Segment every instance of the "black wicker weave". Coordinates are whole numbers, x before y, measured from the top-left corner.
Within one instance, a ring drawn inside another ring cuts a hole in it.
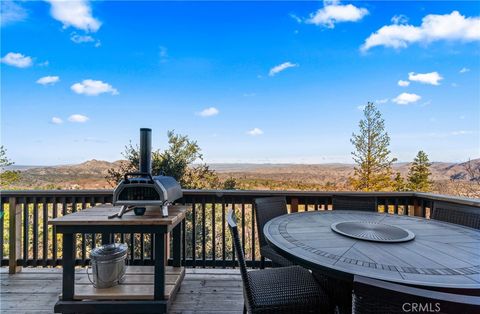
[[[463,206],[457,204],[453,204],[445,202],[441,202],[435,201],[433,211],[431,218],[433,219],[465,226],[477,229],[480,229],[480,209],[475,207]]]
[[[272,261],[274,267],[279,267],[292,266],[295,264],[280,255],[273,249],[269,245],[264,235],[263,230],[265,224],[270,220],[274,218],[288,213],[287,209],[287,205],[285,197],[267,197],[265,198],[259,198],[255,199],[255,212],[257,223],[257,230],[259,237],[260,247],[260,251],[262,258],[261,268],[264,268],[263,258],[267,258]]]
[[[227,220],[232,236],[242,278],[244,290],[244,312],[255,313],[327,313],[332,312],[328,300],[327,296],[313,278],[309,271],[299,266],[294,266],[253,271],[247,272],[243,251],[238,232],[235,215],[232,210],[228,211]]]
[[[342,196],[334,195],[332,201],[333,206],[333,210],[351,210],[366,211],[377,212],[377,202],[375,197],[364,197],[346,196]]]
[[[442,292],[421,289],[359,276],[355,276],[354,281],[353,314],[358,314],[411,313],[460,313],[467,314],[480,313],[480,297],[476,296],[454,294]]]
[[[324,273],[319,271],[313,270],[312,273],[315,279],[327,294],[329,298],[331,305],[336,308],[336,313],[341,314],[347,314],[351,313],[352,307],[352,298],[353,284],[351,281],[335,278]]]

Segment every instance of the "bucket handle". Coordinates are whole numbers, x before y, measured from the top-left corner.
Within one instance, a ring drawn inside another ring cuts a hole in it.
[[[89,269],[91,267],[87,266],[86,268],[86,272],[88,279],[92,285],[96,288],[96,284],[94,282],[91,278],[90,276]]]

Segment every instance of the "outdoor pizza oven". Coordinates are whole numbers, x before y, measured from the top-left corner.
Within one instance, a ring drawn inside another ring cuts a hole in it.
[[[119,218],[128,210],[133,209],[137,215],[143,215],[147,207],[161,210],[164,217],[168,216],[168,207],[183,196],[182,190],[180,185],[173,177],[158,175],[160,176],[152,176],[151,171],[151,129],[145,128],[140,128],[139,172],[125,173],[123,180],[118,184],[113,193],[113,202],[114,206],[122,205],[122,208],[117,215]]]

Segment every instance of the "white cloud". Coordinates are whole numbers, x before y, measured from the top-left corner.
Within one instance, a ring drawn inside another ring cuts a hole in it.
[[[465,130],[459,130],[457,131],[452,131],[450,134],[454,136],[463,135],[471,134],[475,133],[473,131]]]
[[[419,82],[425,84],[435,85],[439,85],[439,80],[440,82],[443,78],[438,72],[422,73],[409,72],[408,75],[408,79],[411,81]]]
[[[410,85],[410,82],[408,81],[403,80],[399,80],[398,83],[398,85],[402,87],[406,87]]]
[[[429,43],[435,41],[443,40],[469,42],[480,40],[480,17],[466,17],[462,15],[457,11],[453,11],[449,14],[442,15],[430,14],[424,17],[420,26],[416,26],[403,24],[395,24],[383,26],[378,30],[370,35],[360,49],[364,52],[375,46],[382,46],[394,48],[404,48],[413,43]]]
[[[67,28],[71,26],[84,31],[89,32],[95,32],[101,27],[101,22],[97,19],[92,16],[92,11],[90,6],[89,1],[83,0],[77,0],[73,1],[65,0],[45,0],[51,4],[51,10],[50,12],[53,18],[63,23],[63,27]]]
[[[49,65],[49,61],[48,60],[40,63],[37,63],[37,65],[41,67],[45,67]]]
[[[1,62],[11,66],[14,66],[19,68],[23,68],[30,67],[33,63],[32,58],[28,56],[26,56],[20,53],[8,52],[4,57],[0,59]]]
[[[391,22],[394,24],[404,24],[408,23],[408,17],[404,15],[400,14],[398,15],[396,15],[391,18]]]
[[[74,33],[73,32],[70,38],[74,43],[81,43],[94,42],[95,40],[92,36],[88,35],[81,35]]]
[[[52,117],[51,122],[51,123],[56,124],[62,124],[63,122],[64,121],[60,118],[58,117]]]
[[[384,99],[375,100],[375,103],[380,104],[384,104],[388,102],[389,100],[388,98],[384,98]]]
[[[458,72],[462,74],[465,73],[469,72],[471,70],[468,68],[464,67]]]
[[[296,21],[298,23],[302,23],[302,19],[296,15],[294,14],[290,14],[290,17]]]
[[[365,109],[366,105],[358,105],[357,108],[358,110],[363,111]]]
[[[304,22],[311,24],[320,25],[324,26],[328,28],[335,28],[335,23],[346,22],[355,22],[360,20],[369,13],[367,9],[363,8],[359,8],[351,4],[345,5],[340,4],[337,0],[331,1],[324,1],[324,7],[316,12],[311,14],[309,18]]]
[[[265,132],[259,128],[254,128],[250,130],[246,133],[249,135],[254,136],[258,136],[263,134]]]
[[[285,62],[281,64],[273,67],[274,68],[271,68],[269,72],[269,76],[273,76],[289,68],[294,67],[298,67],[298,64],[296,64],[289,62]]]
[[[13,1],[1,1],[0,6],[0,22],[1,26],[18,22],[25,20],[27,17],[27,11],[21,6],[17,3]]]
[[[46,76],[37,80],[36,83],[43,85],[52,85],[58,82],[59,81],[59,77],[57,76]]]
[[[397,104],[402,105],[406,105],[410,103],[414,103],[421,99],[421,96],[417,95],[418,94],[407,93],[403,93],[391,100]]]
[[[117,89],[113,88],[110,84],[103,82],[99,80],[94,80],[88,79],[83,81],[80,83],[76,83],[71,86],[71,90],[78,94],[82,94],[90,96],[95,96],[104,93],[109,93],[113,95],[117,95],[118,93]]]
[[[100,47],[101,43],[100,40],[97,40],[93,37],[89,35],[80,35],[74,32],[73,32],[70,37],[71,41],[77,44],[90,43],[94,43],[94,47]]]
[[[219,114],[219,110],[217,108],[213,107],[208,107],[210,108],[207,108],[198,113],[199,116],[206,117],[214,116]]]
[[[89,119],[90,118],[84,115],[78,114],[74,114],[70,116],[69,115],[68,121],[76,123],[84,123],[88,121]]]
[[[370,35],[360,49],[364,52],[375,46],[384,46],[396,48],[403,48],[407,47],[407,43],[420,41],[422,37],[421,31],[419,28],[409,25],[399,25],[396,24],[388,26],[384,26],[374,33]]]

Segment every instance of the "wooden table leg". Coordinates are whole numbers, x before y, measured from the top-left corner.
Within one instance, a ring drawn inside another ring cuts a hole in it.
[[[173,230],[173,266],[176,267],[180,267],[181,265],[181,259],[182,237],[181,233],[182,229],[182,225],[180,222]]]
[[[154,252],[155,258],[154,281],[154,300],[164,300],[165,284],[165,266],[164,262],[165,252],[165,243],[166,233],[154,233],[155,239],[155,248]]]
[[[63,269],[62,292],[62,300],[67,301],[73,300],[74,292],[74,274],[75,258],[74,237],[74,233],[63,233],[63,250],[62,261]]]

